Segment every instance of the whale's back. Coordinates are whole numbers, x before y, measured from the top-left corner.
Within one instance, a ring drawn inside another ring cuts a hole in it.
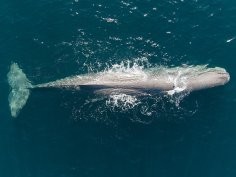
[[[69,77],[51,82],[43,84],[36,85],[35,87],[46,87],[69,88],[73,88],[85,90],[90,91],[113,89],[126,90],[155,90],[168,91],[172,90],[181,91],[185,90],[190,91],[199,90],[213,87],[223,85],[229,81],[229,75],[225,69],[217,67],[213,68],[209,68],[203,64],[198,66],[190,66],[178,67],[170,68],[158,67],[147,69],[122,71],[118,71],[110,70],[102,72]]]

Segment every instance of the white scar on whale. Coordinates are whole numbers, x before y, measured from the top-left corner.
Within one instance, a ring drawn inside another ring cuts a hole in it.
[[[188,66],[174,67],[170,68],[164,67],[156,67],[145,69],[139,67],[119,68],[114,68],[100,72],[68,77],[47,83],[32,85],[20,67],[15,62],[10,66],[10,70],[7,76],[11,91],[9,95],[9,104],[12,117],[17,117],[17,116],[26,103],[31,91],[37,88],[70,88],[80,90],[88,90],[95,93],[106,94],[112,94],[113,92],[138,94],[152,91],[156,91],[171,94],[187,91],[188,92],[210,88],[226,84],[230,79],[229,73],[223,68],[218,67],[210,68],[206,65]]]

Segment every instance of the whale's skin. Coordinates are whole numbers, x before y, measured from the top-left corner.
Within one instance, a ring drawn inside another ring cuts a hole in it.
[[[155,68],[147,70],[143,70],[138,72],[128,71],[130,72],[105,72],[74,76],[43,84],[35,85],[34,88],[64,88],[83,89],[92,90],[96,92],[101,92],[101,90],[109,95],[112,90],[127,91],[137,92],[144,91],[152,90],[163,91],[169,91],[173,90],[180,91],[192,91],[205,89],[223,85],[227,83],[230,79],[229,73],[225,69],[217,67],[213,68],[208,68],[205,66],[200,66],[196,67],[190,66],[192,67],[181,67],[169,68],[168,70],[160,69],[156,70]]]

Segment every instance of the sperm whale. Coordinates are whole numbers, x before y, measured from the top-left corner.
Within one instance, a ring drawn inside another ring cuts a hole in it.
[[[226,84],[230,79],[230,75],[224,68],[216,67],[209,68],[205,65],[173,67],[171,68],[161,67],[157,67],[146,69],[134,67],[126,69],[120,69],[116,70],[112,69],[101,72],[73,76],[46,83],[33,85],[22,70],[17,63],[12,63],[10,70],[7,75],[9,84],[11,88],[11,91],[8,98],[12,117],[17,117],[17,116],[26,103],[31,90],[43,88],[61,88],[81,90],[91,90],[95,93],[110,94],[114,91],[138,93],[152,90],[160,91],[169,94],[173,94],[177,92],[188,91],[188,92],[220,86]]]

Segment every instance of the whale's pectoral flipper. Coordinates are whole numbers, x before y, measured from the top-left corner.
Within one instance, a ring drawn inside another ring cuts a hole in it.
[[[8,98],[9,102],[10,109],[12,117],[16,117],[19,113],[19,112],[24,106],[25,105],[30,94],[30,90],[28,89],[32,88],[32,85],[26,76],[16,63],[14,63],[10,66],[10,70],[7,75],[9,86],[10,84],[11,90],[11,91]]]

